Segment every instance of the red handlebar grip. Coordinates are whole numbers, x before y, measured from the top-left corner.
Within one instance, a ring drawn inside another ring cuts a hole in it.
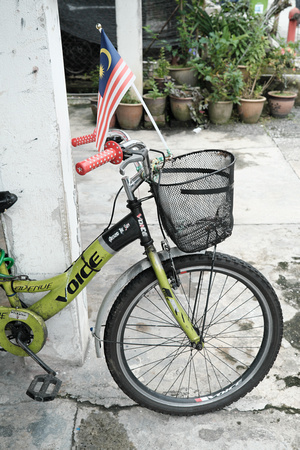
[[[87,135],[76,138],[73,138],[71,141],[73,147],[93,142],[97,141],[96,140],[96,131],[95,131],[91,134]]]
[[[116,151],[116,155],[114,159],[110,161],[112,162],[111,163],[116,165],[121,163],[123,160],[123,153],[122,149],[120,145],[114,141],[109,141],[105,143],[104,148],[105,149],[104,151],[108,149],[112,149]]]
[[[123,159],[123,153],[121,148],[118,143],[112,142],[107,142],[105,145],[105,150],[86,159],[76,164],[76,170],[79,175],[84,175],[92,170],[93,170],[100,166],[105,164],[110,161],[114,164],[119,164]]]

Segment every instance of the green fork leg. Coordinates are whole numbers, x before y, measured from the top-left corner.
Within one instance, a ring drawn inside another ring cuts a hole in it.
[[[169,282],[159,257],[154,247],[155,246],[150,245],[146,250],[147,255],[155,273],[160,286],[161,290],[172,313],[174,317],[178,323],[180,327],[184,332],[190,341],[192,345],[196,345],[200,343],[200,337],[194,328],[188,316],[182,307],[177,301]]]

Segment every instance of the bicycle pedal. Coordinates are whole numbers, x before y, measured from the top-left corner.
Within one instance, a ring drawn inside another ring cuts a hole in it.
[[[44,374],[35,376],[30,385],[26,393],[29,397],[37,401],[43,402],[50,401],[54,400],[58,393],[62,383],[62,381],[50,374]]]

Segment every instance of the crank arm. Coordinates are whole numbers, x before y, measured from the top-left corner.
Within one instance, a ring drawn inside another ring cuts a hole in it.
[[[22,340],[21,338],[22,332],[20,332],[17,337],[16,340],[17,344],[33,359],[49,374],[55,376],[56,374],[57,373],[53,370],[33,352],[32,351]]]

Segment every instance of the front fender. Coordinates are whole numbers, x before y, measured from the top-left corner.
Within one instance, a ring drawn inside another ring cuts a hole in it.
[[[102,338],[101,333],[102,326],[104,325],[108,314],[108,310],[112,305],[115,300],[128,283],[140,273],[151,266],[150,262],[146,257],[132,266],[123,273],[116,281],[110,289],[105,296],[101,305],[98,312],[93,335],[95,339],[95,344],[96,354],[98,358],[101,357],[101,342]],[[180,251],[176,246],[170,249],[172,257],[176,257],[181,256],[187,254]],[[165,251],[157,252],[162,262],[169,259],[169,252]]]

